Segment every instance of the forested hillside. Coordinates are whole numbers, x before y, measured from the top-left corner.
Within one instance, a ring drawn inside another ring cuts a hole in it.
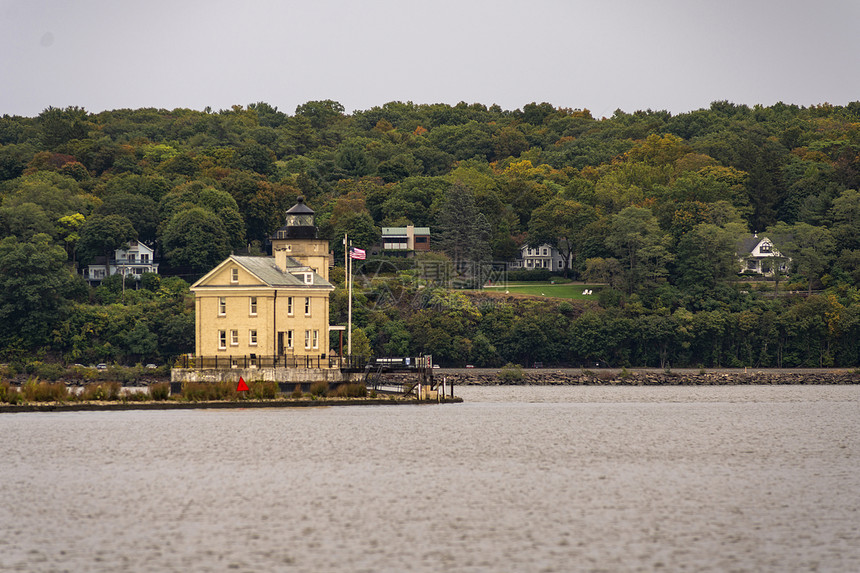
[[[264,102],[217,111],[139,109],[89,113],[81,108],[47,109],[36,118],[2,116],[0,130],[0,359],[22,361],[36,358],[80,362],[163,360],[193,349],[193,311],[186,284],[237,249],[259,252],[300,194],[316,212],[319,228],[342,261],[341,238],[346,231],[358,247],[377,243],[381,226],[431,226],[433,246],[452,257],[480,261],[511,261],[522,244],[550,243],[574,255],[571,277],[607,284],[597,303],[496,299],[437,289],[420,290],[408,265],[381,288],[379,280],[357,295],[357,348],[379,354],[431,353],[445,364],[501,365],[507,362],[581,365],[601,361],[612,365],[797,366],[857,365],[860,348],[860,101],[847,105],[749,107],[723,102],[686,114],[646,111],[595,119],[588,110],[559,109],[543,102],[511,111],[479,104],[429,105],[395,102],[347,115],[337,101],[308,101],[289,115]],[[133,238],[155,247],[162,260],[161,275],[144,276],[139,290],[124,289],[116,276],[91,289],[73,270]],[[738,276],[737,243],[750,233],[767,234],[793,263],[778,285]],[[333,293],[333,323],[344,321],[342,292]],[[465,226],[468,246],[455,237]]]

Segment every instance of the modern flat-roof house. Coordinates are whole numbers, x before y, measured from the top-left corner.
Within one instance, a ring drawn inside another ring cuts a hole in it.
[[[329,342],[329,294],[335,287],[328,281],[329,261],[328,241],[317,238],[317,229],[314,225],[314,212],[305,205],[301,196],[298,203],[287,212],[286,223],[271,239],[273,256],[230,256],[190,287],[195,296],[196,326],[195,355],[206,360],[221,358],[220,363],[226,367],[241,363],[255,365],[263,356],[268,364],[283,366],[325,368]]]
[[[389,251],[385,254],[399,254],[410,255],[416,252],[430,251],[430,231],[429,227],[417,227],[410,225],[405,227],[382,227],[382,247],[383,251]]]
[[[97,283],[112,275],[119,274],[133,277],[139,280],[142,274],[148,272],[158,274],[158,263],[153,261],[153,249],[138,241],[132,241],[126,248],[115,250],[114,257],[105,263],[104,256],[96,258],[96,262],[86,267],[83,273],[84,278],[91,283]]]
[[[749,272],[766,276],[772,276],[777,268],[781,274],[788,271],[791,260],[780,253],[769,238],[755,234],[741,240],[738,249],[738,256],[740,264],[740,272]]]
[[[546,269],[558,272],[564,270],[564,257],[558,250],[548,244],[544,244],[537,247],[531,247],[526,244],[521,247],[520,257],[513,262],[512,268],[519,270],[523,270]],[[572,260],[568,262],[568,267],[572,265]]]

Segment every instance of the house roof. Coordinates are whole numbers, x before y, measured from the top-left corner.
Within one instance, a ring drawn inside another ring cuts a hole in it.
[[[304,197],[299,196],[295,205],[285,212],[288,214],[314,214],[315,212],[304,203]]]
[[[750,253],[754,250],[757,245],[761,243],[764,238],[759,238],[755,235],[751,235],[740,240],[738,247],[738,252],[746,253]]]
[[[287,272],[282,271],[277,265],[274,257],[262,256],[243,256],[231,255],[194,284],[192,288],[211,285],[205,285],[209,278],[230,261],[237,263],[247,271],[255,276],[269,287],[326,288],[332,289],[335,287],[314,271],[313,285],[306,284],[301,276],[295,274],[306,272],[312,272],[310,268],[290,257],[286,257]]]
[[[740,239],[738,245],[738,253],[744,253],[748,254],[753,252],[757,246],[764,242],[770,243],[776,250],[776,246],[773,240],[766,236],[759,236],[756,234]]]
[[[382,227],[382,236],[406,236],[408,231],[408,227]],[[414,235],[430,235],[430,227],[414,227],[413,230]]]

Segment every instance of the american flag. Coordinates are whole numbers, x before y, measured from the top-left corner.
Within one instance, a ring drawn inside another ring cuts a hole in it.
[[[365,250],[353,247],[350,252],[350,258],[360,260],[366,260],[366,254]]]

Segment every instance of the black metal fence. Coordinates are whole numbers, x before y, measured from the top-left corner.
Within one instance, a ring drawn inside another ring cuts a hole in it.
[[[432,369],[432,357],[428,356],[405,358],[371,358],[361,355],[334,356],[316,355],[297,356],[293,355],[272,356],[252,355],[227,355],[205,356],[182,355],[177,359],[176,368],[201,370],[205,369],[254,368],[334,368],[354,372],[360,372],[370,369],[381,369],[385,371],[413,372]]]
[[[328,357],[324,355],[317,355],[297,356],[293,355],[271,356],[252,355],[228,356],[229,355],[203,356],[182,355],[177,359],[176,367],[181,368],[200,370],[206,369],[253,368],[306,368],[317,369],[322,368],[363,369],[367,362],[367,358],[362,356]]]

